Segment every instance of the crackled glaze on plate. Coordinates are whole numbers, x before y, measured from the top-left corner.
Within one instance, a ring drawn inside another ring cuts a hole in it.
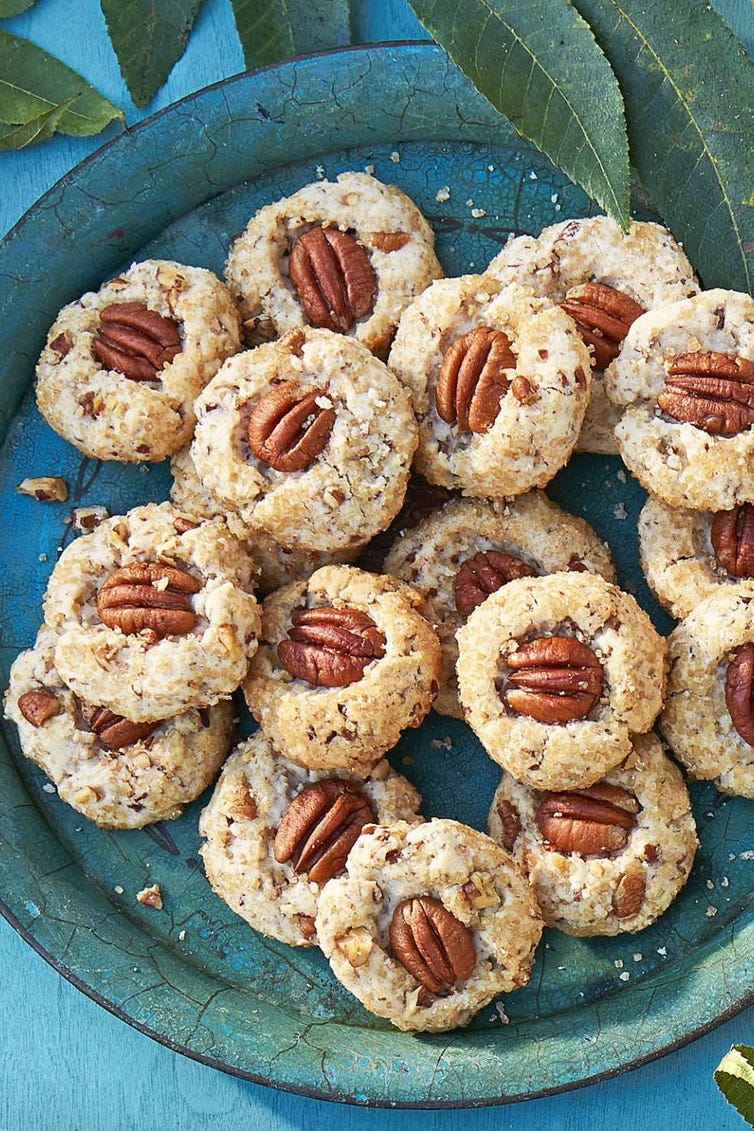
[[[606,940],[575,939],[547,931],[529,987],[482,1011],[468,1029],[430,1038],[401,1034],[367,1013],[336,983],[320,953],[295,950],[259,937],[212,894],[197,855],[199,800],[178,821],[135,832],[107,833],[90,826],[45,788],[44,776],[20,758],[14,729],[5,723],[0,754],[0,892],[8,918],[63,974],[108,1008],[157,1039],[198,1059],[258,1081],[331,1099],[403,1106],[458,1106],[500,1102],[574,1086],[654,1057],[694,1037],[749,1002],[754,958],[754,843],[749,802],[722,797],[706,784],[692,787],[702,845],[690,883],[665,918],[638,936]],[[321,175],[368,167],[413,195],[436,229],[438,253],[448,275],[482,269],[512,231],[538,232],[545,224],[593,210],[585,196],[512,132],[432,45],[365,48],[303,60],[227,81],[180,103],[105,146],[45,196],[0,246],[1,306],[5,334],[0,426],[6,437],[0,460],[4,521],[0,535],[2,663],[4,677],[16,653],[31,643],[41,618],[41,595],[58,550],[73,536],[67,519],[74,505],[104,504],[112,513],[168,493],[168,468],[101,464],[83,458],[41,422],[28,389],[44,336],[59,307],[136,258],[161,255],[221,271],[229,241],[255,208]],[[423,790],[425,815],[449,816],[482,828],[499,773],[462,723],[432,715],[419,731],[406,733],[391,760]],[[616,459],[578,456],[548,489],[558,503],[590,520],[615,551],[621,583],[634,591],[665,633],[671,624],[652,601],[639,571],[635,530],[643,494]],[[64,474],[71,494],[66,502],[42,504],[14,492],[20,478],[44,474]],[[136,892],[158,881],[166,904],[161,912],[136,903]]]

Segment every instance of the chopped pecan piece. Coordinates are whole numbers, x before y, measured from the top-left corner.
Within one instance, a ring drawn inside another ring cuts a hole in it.
[[[138,633],[147,628],[159,638],[171,635],[182,635],[192,630],[198,621],[192,607],[190,597],[201,589],[201,582],[180,568],[159,563],[134,562],[118,569],[105,580],[97,595],[97,608],[101,621],[111,628],[117,628],[127,634]]]
[[[346,686],[360,679],[367,665],[385,654],[385,638],[369,615],[357,609],[321,606],[294,610],[292,616],[292,625],[287,638],[279,643],[277,651],[280,662],[293,677],[303,679],[316,686],[331,687]]]
[[[515,555],[500,551],[490,550],[478,552],[464,562],[458,572],[454,581],[454,593],[456,608],[460,616],[467,617],[488,596],[515,578],[530,576],[536,576],[536,571]]]
[[[297,293],[304,313],[310,324],[337,332],[348,332],[357,320],[369,314],[373,307],[377,288],[376,276],[365,250],[352,235],[336,228],[314,227],[296,238],[291,248],[289,259],[289,276]]]
[[[158,726],[159,722],[148,722],[136,723],[114,713],[107,708],[81,703],[81,715],[88,729],[97,736],[104,746],[112,750],[120,750],[148,737]]]
[[[40,727],[51,718],[61,713],[63,709],[57,697],[51,692],[44,690],[31,690],[22,694],[18,700],[18,706],[21,713],[28,722],[35,727]]]
[[[92,352],[97,361],[105,368],[118,371],[133,381],[157,381],[159,372],[181,352],[181,339],[176,322],[157,313],[139,302],[114,303],[101,311],[99,328],[92,341]]]
[[[719,512],[715,515],[711,527],[711,540],[718,562],[732,576],[750,578],[754,577],[754,506],[749,503],[743,503],[732,510]]]
[[[521,822],[519,814],[513,803],[503,797],[496,802],[496,809],[502,823],[502,839],[503,847],[508,851],[512,851],[521,829]]]
[[[334,877],[344,868],[349,853],[365,825],[375,822],[376,816],[365,794],[355,785],[336,778],[327,778],[310,784],[293,798],[278,828],[274,842],[274,858],[280,863],[291,862],[296,873],[306,875],[310,881],[321,884]]]
[[[535,639],[522,645],[508,657],[508,666],[512,669],[504,696],[505,701],[510,708],[543,723],[564,723],[587,716],[601,696],[603,685],[603,669],[593,650],[573,637],[552,636]]]
[[[305,470],[323,452],[335,420],[335,410],[331,407],[323,407],[317,402],[326,396],[323,390],[316,388],[302,388],[296,381],[289,381],[273,388],[254,405],[249,416],[248,432],[251,451],[261,461],[279,471],[291,472]]]
[[[588,282],[569,289],[561,306],[575,321],[584,342],[594,349],[594,367],[602,371],[617,357],[624,339],[631,325],[644,311],[642,306],[625,293],[607,284],[598,282]]]
[[[581,790],[555,793],[544,792],[535,813],[535,821],[542,835],[552,848],[563,853],[576,853],[580,855],[604,855],[623,849],[628,841],[629,834],[637,825],[636,815],[640,808],[637,799],[627,790],[603,782]]]
[[[374,247],[381,251],[388,253],[403,248],[410,240],[410,235],[405,232],[374,232],[371,236],[371,242]]]
[[[390,926],[390,944],[394,956],[425,989],[434,994],[453,989],[458,982],[463,982],[471,976],[476,963],[476,957],[473,937],[469,929],[462,923],[437,899],[429,895],[423,895],[402,901],[395,909]]]
[[[438,377],[435,395],[438,415],[449,424],[457,424],[460,431],[483,433],[488,431],[498,414],[501,400],[509,388],[510,380],[506,371],[516,368],[516,360],[506,333],[486,326],[480,326],[454,341],[443,357]]]
[[[749,429],[754,421],[754,365],[750,360],[735,355],[715,352],[697,352],[674,356],[668,364],[665,390],[658,397],[658,407],[672,418],[682,423],[690,423],[711,435],[729,437]]]
[[[754,746],[754,644],[747,643],[736,649],[727,668],[725,686],[725,695],[726,705],[732,721],[737,732],[748,744]]]
[[[613,895],[612,906],[618,918],[627,918],[637,914],[641,907],[644,897],[646,886],[646,871],[644,865],[634,860],[620,879]]]
[[[68,488],[64,478],[56,476],[43,476],[32,478],[26,478],[16,485],[16,490],[20,493],[29,495],[40,501],[65,501],[68,496]]]

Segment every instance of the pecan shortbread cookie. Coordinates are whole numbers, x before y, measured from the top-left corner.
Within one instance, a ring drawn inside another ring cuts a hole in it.
[[[208,270],[168,261],[150,260],[132,265],[126,272],[64,308],[54,323],[37,367],[37,404],[51,427],[90,458],[131,462],[163,460],[189,442],[195,422],[193,402],[224,360],[240,349],[240,320],[227,287]]]
[[[252,560],[220,519],[187,529],[184,519],[168,503],[142,506],[102,522],[91,535],[82,536],[65,549],[51,576],[45,598],[45,622],[59,633],[54,662],[63,680],[79,697],[138,722],[170,717],[190,707],[206,707],[230,696],[245,676],[249,660],[256,650],[260,616],[256,600],[249,590],[255,567]]]
[[[463,490],[468,496],[497,498],[522,494],[534,486],[544,486],[569,459],[583,419],[591,381],[590,355],[570,317],[559,308],[518,285],[505,286],[490,276],[472,275],[435,282],[412,303],[402,318],[388,361],[400,380],[410,389],[419,426],[419,443],[414,467],[432,483]]]
[[[521,782],[537,789],[574,789],[593,784],[631,753],[631,735],[649,731],[663,702],[665,643],[635,599],[598,575],[577,572],[513,580],[488,598],[457,632],[459,691],[465,717],[491,757]]]
[[[239,746],[227,762],[210,801],[201,816],[199,831],[205,842],[201,848],[206,874],[215,892],[256,930],[287,944],[304,946],[317,944],[314,919],[323,885],[343,871],[349,853],[365,825],[400,821],[415,823],[421,799],[417,790],[382,759],[365,780],[348,773],[306,770],[275,754],[261,729]]]
[[[310,551],[283,545],[275,540],[267,531],[246,525],[238,513],[230,512],[213,498],[201,483],[190,455],[190,445],[171,458],[172,483],[170,490],[171,501],[181,514],[198,523],[219,517],[224,518],[233,534],[247,546],[258,570],[257,581],[259,593],[266,594],[295,579],[308,576],[323,565],[337,563],[350,563],[360,554],[361,546],[334,552]]]
[[[43,626],[33,648],[21,653],[12,666],[5,708],[7,716],[17,725],[23,754],[38,765],[55,785],[61,799],[100,827],[128,829],[178,817],[184,805],[198,797],[215,777],[229,751],[234,712],[231,702],[224,702],[203,710],[192,708],[167,720],[134,722],[80,698],[66,686],[55,667],[54,657],[57,634]]]
[[[546,924],[576,936],[610,935],[641,930],[663,914],[688,879],[698,842],[688,792],[680,771],[664,754],[660,742],[652,733],[634,737],[632,753],[601,781],[578,791],[543,792],[530,789],[505,773],[488,814],[490,835],[512,853],[529,876]]]
[[[533,491],[509,501],[451,500],[440,510],[399,535],[385,559],[384,571],[409,583],[426,597],[425,614],[435,627],[442,645],[443,662],[440,689],[434,708],[440,713],[463,717],[458,697],[456,667],[458,652],[455,634],[471,612],[489,595],[514,578],[571,570],[597,572],[612,582],[616,578],[609,551],[586,521],[564,512],[541,491]]]
[[[305,186],[292,196],[260,209],[232,245],[225,272],[229,286],[241,309],[247,341],[253,345],[279,337],[293,328],[310,325],[352,336],[380,357],[385,355],[402,312],[415,295],[444,273],[434,251],[433,231],[414,203],[397,187],[383,184],[365,173],[348,172],[339,175],[336,182],[320,181]]]
[[[298,764],[315,769],[346,769],[364,775],[398,740],[403,729],[420,725],[437,693],[440,668],[440,646],[435,631],[420,613],[421,595],[393,578],[375,575],[350,566],[326,566],[315,572],[310,579],[289,583],[266,598],[262,610],[263,621],[260,645],[243,686],[247,704],[276,749]]]
[[[730,510],[714,512],[672,508],[650,494],[639,516],[638,527],[642,567],[648,582],[658,599],[676,620],[684,618],[703,600],[721,590],[732,592],[743,587],[754,578],[754,504],[742,503]]]
[[[676,756],[693,778],[712,781],[720,792],[754,798],[754,583],[748,581],[735,591],[720,591],[701,602],[676,628],[669,637],[668,650],[670,665],[666,702],[659,720],[660,729]]]
[[[411,827],[404,823],[367,829],[350,852],[345,875],[329,882],[321,894],[316,922],[319,943],[339,981],[373,1013],[387,1018],[400,1030],[438,1032],[467,1024],[475,1013],[500,993],[507,993],[527,984],[543,923],[531,888],[511,856],[490,838],[453,820],[436,819]]]
[[[673,507],[718,511],[731,509],[739,503],[754,500],[754,299],[750,295],[718,289],[647,312],[635,321],[626,336],[620,356],[605,372],[606,395],[623,410],[615,434],[621,456],[642,485]]]
[[[278,342],[263,345],[232,358],[222,368],[196,403],[198,422],[190,454],[205,490],[229,512],[236,512],[247,526],[260,526],[283,544],[307,550],[330,552],[360,546],[388,525],[402,505],[418,435],[408,394],[388,368],[358,342],[327,330],[297,329]]]
[[[633,220],[625,233],[614,219],[603,215],[587,218],[566,220],[544,229],[539,236],[512,237],[488,267],[486,272],[505,282],[516,282],[533,287],[536,293],[558,303],[572,316],[592,353],[594,376],[591,397],[576,445],[577,450],[611,454],[618,452],[613,432],[620,413],[606,398],[602,378],[603,370],[617,357],[628,329],[637,316],[664,303],[676,301],[696,294],[699,290],[690,262],[670,233],[659,224]]]

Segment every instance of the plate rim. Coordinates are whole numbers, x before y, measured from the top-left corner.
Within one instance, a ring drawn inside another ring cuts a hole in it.
[[[146,1021],[123,1008],[60,959],[32,930],[33,919],[25,921],[17,901],[9,903],[0,895],[0,913],[17,933],[63,977],[97,1004],[157,1042],[196,1061],[247,1080],[314,1098],[378,1107],[434,1110],[506,1104],[568,1091],[606,1079],[664,1056],[700,1037],[754,1002],[754,988],[736,994],[726,986],[728,1004],[719,1012],[665,1044],[624,1062],[611,1064],[577,1078],[511,1094],[475,1094],[451,1100],[423,1097],[417,1100],[375,1094],[368,1095],[341,1087],[335,1094],[315,1084],[268,1076],[203,1052],[169,1033],[152,1028]],[[456,89],[462,92],[464,83],[440,48],[425,39],[368,44],[317,53],[228,77],[190,94],[115,134],[66,173],[28,208],[0,242],[0,271],[5,263],[3,257],[54,198],[74,186],[99,161],[137,136],[145,135],[193,103],[198,105],[215,91],[233,87],[243,88],[262,81],[269,75],[278,76],[335,56],[363,57],[394,52],[404,57],[424,55],[432,67],[444,66],[446,76],[461,84]],[[754,923],[750,919],[732,924],[730,948],[737,930],[747,938],[748,964],[754,963]],[[4,739],[2,754],[8,757],[7,766],[24,795],[30,799],[37,819],[49,830],[42,811],[34,803],[10,756]],[[480,96],[468,85],[470,98],[479,105]],[[498,118],[490,107],[486,112],[489,123]],[[132,923],[131,928],[151,938],[150,934]],[[525,141],[519,141],[521,151],[532,148]],[[6,874],[0,850],[0,874]],[[387,1030],[387,1037],[406,1037]],[[17,405],[17,398],[9,415],[11,419]],[[502,1068],[505,1054],[499,1055],[499,1063]],[[396,133],[396,143],[406,140]],[[505,128],[503,119],[498,119],[501,130]],[[579,1015],[592,1007],[582,1006]],[[198,206],[190,203],[187,210]]]

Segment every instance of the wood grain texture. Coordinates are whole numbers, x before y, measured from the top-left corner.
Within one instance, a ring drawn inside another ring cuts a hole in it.
[[[167,1127],[212,1131],[239,1126],[255,1131],[287,1131],[294,1128],[323,1131],[334,1123],[340,1131],[446,1131],[452,1127],[472,1131],[582,1131],[586,1127],[620,1127],[622,1131],[693,1131],[710,1128],[735,1131],[745,1125],[717,1091],[711,1075],[730,1044],[754,1040],[754,1008],[689,1047],[630,1074],[567,1094],[508,1107],[458,1112],[371,1111],[335,1106],[262,1088],[225,1075],[171,1052],[119,1021],[64,981],[4,922],[0,921],[0,968],[4,973],[0,998],[0,1131],[162,1131]],[[105,34],[97,0],[42,0],[34,9],[4,24],[9,30],[28,35],[80,71],[108,97],[123,106],[131,123],[141,117],[130,104]],[[194,36],[165,88],[145,110],[150,112],[196,89],[243,68],[227,0],[207,0],[201,9]],[[100,143],[101,139],[58,139],[28,153],[0,155],[0,231],[4,231],[53,182]],[[403,0],[357,0],[353,20],[357,40],[416,37],[422,33]],[[716,0],[741,35],[751,28],[751,0]],[[82,21],[91,29],[85,38],[81,34]]]

